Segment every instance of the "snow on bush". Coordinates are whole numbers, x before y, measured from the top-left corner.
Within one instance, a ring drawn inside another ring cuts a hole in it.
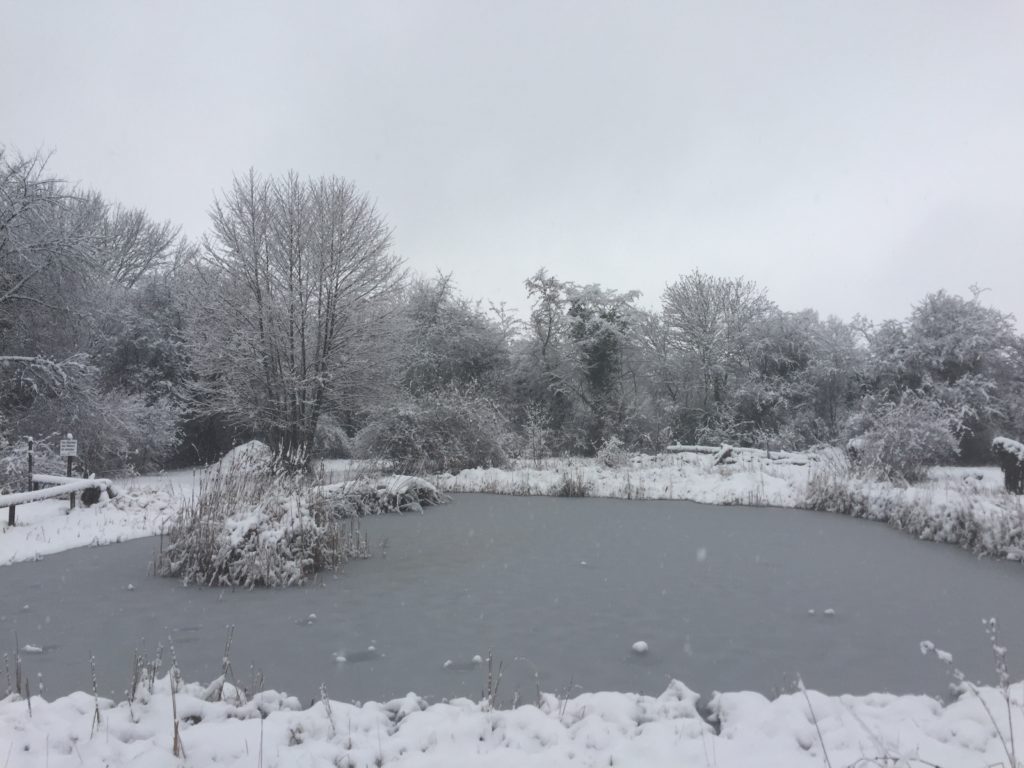
[[[998,455],[1006,454],[1014,457],[1019,463],[1024,463],[1024,443],[1019,442],[1006,437],[996,437],[992,443],[992,451]]]
[[[487,397],[478,394],[449,390],[431,394],[400,405],[380,410],[371,421],[356,437],[357,452],[364,458],[380,459],[388,462],[394,471],[410,474],[434,472],[453,472],[468,468],[502,466],[507,463],[509,446],[513,438],[507,420]]]
[[[1024,496],[1024,444],[1006,437],[998,437],[993,440],[991,449],[998,459],[1004,475],[1004,487],[1010,493]]]
[[[884,480],[917,483],[927,476],[928,469],[954,458],[958,454],[959,446],[956,434],[957,422],[955,414],[938,400],[919,393],[909,391],[904,393],[899,402],[866,402],[863,419],[868,428],[856,444],[856,458],[867,470]]]
[[[198,496],[183,503],[166,536],[166,545],[158,557],[159,574],[212,586],[286,586],[303,583],[317,571],[336,567],[351,557],[366,557],[368,549],[366,542],[352,526],[346,526],[331,509],[324,495],[300,476],[257,471],[225,471],[223,462],[219,471],[214,471],[202,479]],[[237,467],[264,455],[260,449],[249,448],[226,465]]]
[[[326,502],[334,513],[344,517],[354,517],[389,513],[422,512],[423,507],[443,503],[445,498],[434,485],[420,478],[406,475],[396,475],[380,478],[362,478],[332,485],[320,486],[317,490],[324,495]]]
[[[0,435],[0,493],[13,493],[27,490],[29,478],[28,471],[28,448],[27,441],[21,440],[10,444],[4,437]],[[66,463],[45,441],[37,441],[34,446],[33,473],[61,475],[66,474]]]
[[[257,440],[253,440],[230,449],[212,469],[224,473],[254,473],[269,472],[273,465],[275,456],[273,450],[263,442]]]
[[[627,463],[629,456],[622,441],[617,436],[613,436],[604,441],[597,453],[597,458],[599,462],[605,466],[612,468],[622,467]]]

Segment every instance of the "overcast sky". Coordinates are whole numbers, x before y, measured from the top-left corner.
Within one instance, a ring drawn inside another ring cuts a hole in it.
[[[525,307],[523,280],[542,266],[562,279],[642,291],[644,304],[656,305],[666,284],[693,269],[759,281],[783,309],[816,308],[823,314],[904,317],[926,293],[942,288],[968,296],[971,283],[990,289],[985,301],[1024,318],[1024,3],[1020,0],[803,0],[675,2],[65,2],[0,0],[0,143],[22,150],[55,149],[52,170],[200,236],[214,195],[244,170],[344,175],[372,197],[394,227],[396,248],[415,271],[451,271],[465,294]]]

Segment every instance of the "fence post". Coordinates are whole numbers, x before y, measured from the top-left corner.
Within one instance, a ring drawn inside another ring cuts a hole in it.
[[[28,439],[28,452],[27,456],[28,466],[28,491],[34,490],[32,478],[34,458],[34,442],[31,436]]]
[[[15,505],[13,504],[9,506],[8,513],[8,527],[15,527]]]

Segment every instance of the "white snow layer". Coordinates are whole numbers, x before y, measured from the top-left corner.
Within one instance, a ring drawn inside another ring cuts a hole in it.
[[[714,694],[706,708],[718,731],[697,712],[698,695],[676,680],[658,697],[624,693],[586,693],[569,700],[543,693],[537,703],[506,710],[464,699],[428,705],[413,694],[388,702],[357,706],[325,699],[302,711],[296,698],[264,691],[247,701],[241,690],[220,679],[210,686],[178,684],[173,706],[169,676],[157,680],[151,691],[141,684],[133,703],[115,703],[80,692],[49,702],[35,695],[29,703],[13,694],[0,701],[0,756],[8,768],[225,766],[302,766],[330,768],[348,766],[525,768],[569,765],[649,768],[693,766],[788,768],[865,765],[940,765],[945,767],[1009,765],[1007,707],[999,689],[982,689],[945,706],[930,697],[882,695],[828,697],[812,690],[771,699],[752,692]],[[1018,705],[1010,708],[1015,733],[1024,732],[1024,713]],[[176,706],[182,757],[173,754],[175,715]],[[1017,684],[1008,693],[1018,703],[1024,693]]]
[[[95,546],[158,534],[175,513],[179,501],[167,491],[144,487],[122,488],[117,496],[89,507],[79,505],[70,510],[67,499],[53,499],[18,506],[16,510],[16,526],[6,527],[6,514],[0,527],[0,565],[38,559],[46,555],[82,546]]]

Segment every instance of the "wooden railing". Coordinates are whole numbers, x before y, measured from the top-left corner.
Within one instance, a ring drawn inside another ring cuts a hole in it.
[[[0,494],[0,508],[8,506],[8,526],[14,526],[16,522],[16,506],[33,502],[66,495],[70,495],[70,508],[74,508],[76,494],[87,489],[95,488],[113,495],[112,482],[108,479],[86,478],[75,478],[63,476],[43,474],[31,474],[32,490],[18,493]],[[38,486],[50,486],[42,489]]]

